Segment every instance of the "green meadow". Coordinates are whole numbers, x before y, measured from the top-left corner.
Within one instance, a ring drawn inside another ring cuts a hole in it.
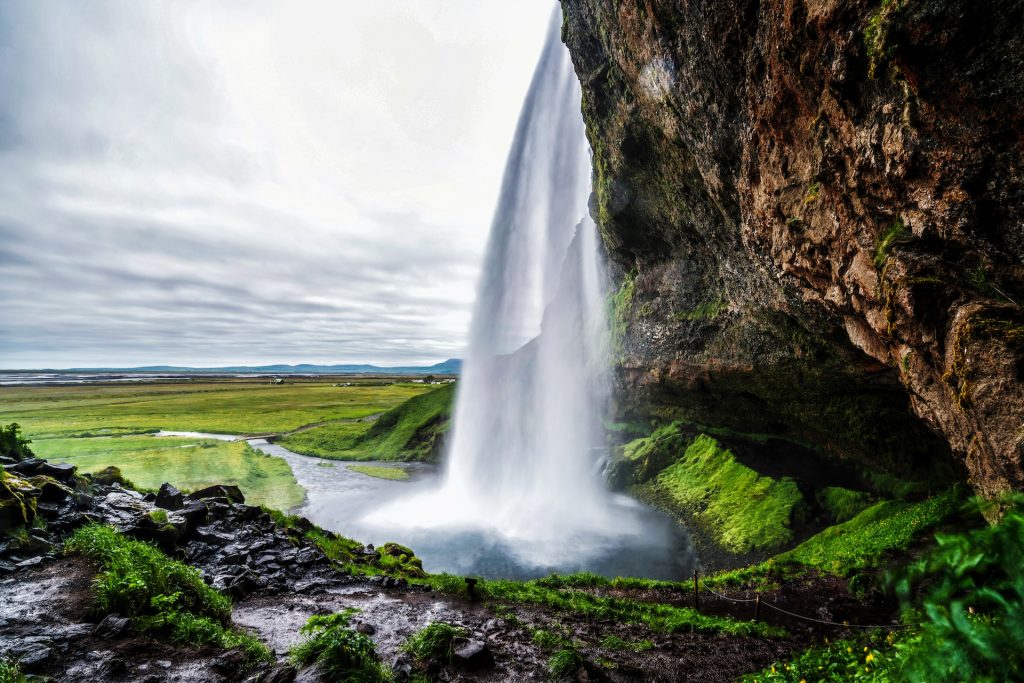
[[[112,465],[118,467],[125,477],[141,488],[156,489],[164,482],[170,482],[182,490],[196,490],[215,484],[234,484],[239,486],[250,504],[286,510],[301,504],[305,495],[285,460],[265,455],[240,441],[232,442],[204,439],[143,436],[129,436],[38,440],[31,445],[36,455],[46,459],[73,463],[83,472],[96,472]]]
[[[326,383],[296,381],[277,386],[264,381],[215,381],[202,380],[165,384],[13,387],[0,390],[0,424],[19,422],[25,435],[33,439],[146,433],[161,430],[240,434],[282,433],[310,424],[337,420],[353,420],[379,414],[429,390],[429,386],[404,382],[385,385],[370,383],[341,387]]]

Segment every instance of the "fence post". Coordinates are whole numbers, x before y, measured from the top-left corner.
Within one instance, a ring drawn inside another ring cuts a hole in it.
[[[761,596],[758,592],[755,599],[755,606],[754,621],[756,622],[760,620],[761,604]]]
[[[699,600],[698,577],[698,572],[695,568],[693,575],[693,593],[694,609],[699,611]]]

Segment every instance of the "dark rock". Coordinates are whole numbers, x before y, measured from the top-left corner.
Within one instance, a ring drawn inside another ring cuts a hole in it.
[[[2,560],[0,560],[0,576],[6,575],[14,572],[16,568],[15,564]]]
[[[168,483],[163,483],[156,496],[155,504],[159,507],[168,510],[180,510],[183,506],[184,494],[174,486]]]
[[[72,491],[66,487],[53,481],[43,481],[40,486],[40,491],[38,495],[37,500],[42,503],[61,503],[68,499],[71,495]]]
[[[280,664],[261,671],[246,679],[245,683],[292,683],[296,680],[297,672],[295,668],[286,664]]]
[[[5,465],[4,468],[6,471],[25,476],[29,476],[36,475],[46,461],[36,458],[32,458],[15,463],[12,465]]]
[[[69,463],[52,463],[44,461],[38,470],[40,474],[49,476],[59,481],[67,483],[73,479],[77,470],[77,466]]]
[[[219,563],[223,565],[238,565],[243,564],[246,560],[247,554],[239,552],[221,556]]]
[[[35,557],[29,558],[16,563],[16,567],[23,570],[32,568],[37,567],[43,563],[43,557],[39,556]]]
[[[363,634],[370,636],[374,635],[378,630],[371,624],[361,622],[357,624],[355,630]]]
[[[15,464],[20,461],[15,459],[4,456],[0,456],[0,466],[6,467],[7,465],[11,465]]]
[[[212,662],[211,667],[217,672],[226,675],[236,673],[241,669],[245,662],[245,653],[240,649],[232,649],[219,656]]]
[[[175,548],[178,537],[178,531],[172,526],[148,526],[138,525],[127,528],[124,533],[138,540],[155,543],[159,547],[166,552],[172,552]]]
[[[157,496],[154,492],[146,492],[143,497],[143,501],[149,503],[155,503]]]
[[[20,667],[26,671],[32,671],[37,669],[47,662],[53,654],[51,648],[44,646],[36,646],[20,654],[17,658]]]
[[[186,497],[190,500],[199,500],[213,498],[224,498],[233,503],[244,503],[245,499],[238,486],[232,485],[215,485],[193,492]]]
[[[475,669],[493,666],[494,662],[493,656],[485,642],[477,639],[464,639],[460,638],[454,642],[453,662],[467,669]]]
[[[115,638],[121,635],[127,630],[131,623],[131,619],[115,614],[108,614],[94,628],[92,633],[95,637],[107,639]]]

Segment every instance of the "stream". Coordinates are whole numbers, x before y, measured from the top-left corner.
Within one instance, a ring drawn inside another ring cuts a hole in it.
[[[635,576],[676,581],[691,575],[698,562],[688,536],[670,518],[622,494],[611,497],[614,513],[630,520],[637,533],[605,535],[593,532],[575,535],[557,544],[525,538],[509,538],[466,527],[420,528],[413,519],[404,524],[370,523],[363,518],[383,505],[439,488],[441,470],[435,465],[423,463],[394,463],[375,461],[357,463],[404,469],[411,477],[407,480],[384,480],[349,470],[347,466],[356,462],[329,460],[298,454],[262,438],[245,439],[255,449],[288,462],[299,485],[306,490],[306,502],[289,512],[305,516],[319,526],[345,536],[378,545],[391,540],[413,548],[428,572],[446,572],[490,578],[530,579],[550,574],[588,571],[607,576]],[[224,434],[160,431],[156,436],[201,438],[234,441],[242,437]]]

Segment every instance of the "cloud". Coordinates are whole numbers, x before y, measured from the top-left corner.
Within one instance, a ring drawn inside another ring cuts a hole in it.
[[[518,109],[543,39],[551,0],[507,4],[460,0],[347,3],[207,2],[137,3],[126,0],[65,0],[46,3],[0,2],[0,218],[0,367],[293,362],[423,362],[461,355],[483,247]]]

